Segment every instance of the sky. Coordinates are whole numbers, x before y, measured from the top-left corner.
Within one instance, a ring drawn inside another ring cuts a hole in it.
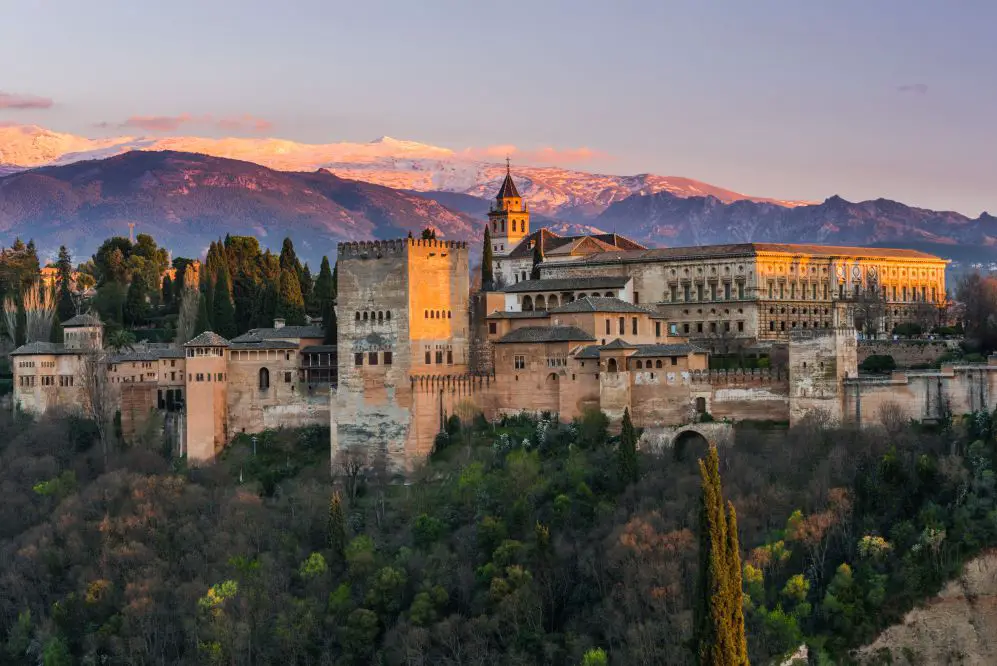
[[[0,0],[0,122],[28,123],[89,136],[151,133],[215,136],[272,136],[306,142],[367,141],[384,135],[486,154],[496,146],[512,146],[513,159],[615,174],[651,173],[690,177],[751,195],[820,201],[836,193],[852,201],[883,197],[910,204],[974,215],[997,212],[997,3],[990,0],[678,1],[532,0],[475,1],[183,0],[144,2],[101,0]]]

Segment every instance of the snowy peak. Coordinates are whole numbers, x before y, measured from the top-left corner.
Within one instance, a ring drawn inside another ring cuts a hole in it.
[[[505,165],[479,161],[451,149],[385,135],[366,143],[349,142],[310,144],[274,138],[212,138],[191,136],[90,138],[54,132],[34,125],[0,125],[0,173],[42,166],[66,164],[82,160],[101,159],[134,150],[170,150],[247,161],[281,171],[312,172],[323,168],[340,177],[406,190],[455,192],[490,199],[494,196],[505,173]],[[806,203],[753,197],[684,177],[643,174],[628,176],[597,174],[554,167],[514,166],[513,175],[519,188],[536,213],[578,221],[598,214],[614,203],[636,194],[653,194],[664,191],[678,197],[712,196],[725,203],[748,200],[790,207]]]

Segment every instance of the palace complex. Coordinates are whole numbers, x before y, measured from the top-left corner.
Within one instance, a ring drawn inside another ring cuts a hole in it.
[[[563,237],[544,229],[531,232],[528,208],[508,171],[487,219],[493,250],[494,290],[470,293],[470,252],[466,242],[413,238],[338,244],[337,345],[322,345],[322,328],[275,325],[228,340],[207,331],[179,348],[149,346],[108,357],[108,374],[126,434],[149,412],[172,413],[183,451],[194,461],[209,462],[235,434],[288,425],[330,423],[333,455],[359,447],[384,454],[398,469],[407,469],[428,455],[447,415],[496,417],[525,410],[575,418],[590,409],[602,410],[616,424],[628,409],[636,425],[650,430],[694,423],[708,413],[717,418],[795,421],[818,409],[837,421],[873,422],[884,404],[897,402],[909,417],[928,420],[994,405],[997,359],[986,365],[944,366],[938,371],[896,373],[886,380],[858,376],[857,333],[889,332],[898,324],[934,314],[946,303],[944,259],[909,250],[760,243],[650,249],[617,234]],[[66,322],[66,344],[34,343],[13,351],[15,405],[36,413],[83,404],[79,375],[85,355],[100,347],[101,324],[88,316]],[[711,370],[711,356],[729,354],[732,347],[768,362],[737,370]]]

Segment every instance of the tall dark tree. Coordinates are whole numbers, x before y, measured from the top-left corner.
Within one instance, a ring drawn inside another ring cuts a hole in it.
[[[482,291],[491,291],[494,287],[493,262],[493,251],[490,230],[489,226],[486,224],[484,233],[482,263],[481,268],[481,287]]]
[[[148,316],[148,309],[147,295],[144,282],[140,273],[137,270],[133,275],[127,291],[123,311],[123,315],[125,324],[131,326],[137,326],[145,323]]]
[[[639,471],[637,451],[636,447],[638,439],[638,434],[632,422],[629,410],[627,407],[623,414],[621,435],[617,453],[617,465],[620,481],[625,485],[635,483],[639,478]]]
[[[345,565],[345,550],[347,538],[344,513],[340,491],[335,491],[330,498],[328,525],[328,532],[329,546],[334,558],[334,565],[341,567]]]
[[[293,243],[290,238],[285,238],[283,241],[280,256],[280,264],[281,270],[288,269],[294,270],[297,273],[302,269],[293,246]]]
[[[161,294],[161,301],[164,307],[168,309],[172,308],[174,299],[174,284],[172,278],[167,274],[163,279]]]
[[[301,291],[303,300],[306,305],[306,312],[312,314],[309,310],[308,305],[312,300],[312,292],[314,288],[314,283],[309,266],[306,262],[298,274]]]
[[[225,338],[229,339],[234,337],[238,334],[236,326],[235,309],[231,296],[227,266],[220,266],[218,272],[214,288],[212,320],[213,331]]]
[[[275,313],[275,318],[283,318],[288,325],[303,325],[305,321],[305,310],[297,274],[292,268],[285,268],[281,270],[278,283]]]
[[[309,314],[323,316],[326,301],[334,299],[335,294],[333,282],[333,276],[328,258],[323,256],[320,266],[320,270],[310,294],[310,300],[306,300],[308,307]]]
[[[211,330],[211,325],[210,318],[207,307],[207,300],[204,294],[198,291],[198,308],[196,322],[191,337],[192,338],[206,331]]]
[[[537,234],[537,239],[534,245],[534,248],[532,262],[531,279],[540,279],[540,264],[544,261],[543,232]]]
[[[61,246],[56,264],[57,272],[56,284],[57,294],[57,322],[64,322],[76,315],[76,306],[72,292],[72,276],[73,268],[70,254],[65,246]]]
[[[728,503],[725,511],[717,448],[711,445],[705,460],[699,460],[702,489],[700,508],[699,561],[694,628],[694,639],[697,663],[701,666],[748,666],[746,638],[744,628],[742,579],[736,516],[733,505]]]
[[[421,235],[422,240],[435,240],[437,237],[435,228],[426,228],[422,230]]]

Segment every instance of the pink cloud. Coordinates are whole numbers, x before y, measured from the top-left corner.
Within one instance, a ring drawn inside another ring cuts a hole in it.
[[[53,104],[53,100],[49,98],[27,95],[8,93],[0,91],[0,109],[16,109],[20,110],[27,109],[49,109]]]
[[[216,119],[211,114],[197,115],[185,113],[173,116],[133,116],[122,122],[118,123],[100,122],[95,125],[100,128],[133,128],[148,132],[161,133],[175,132],[184,126],[192,126],[232,132],[267,132],[273,128],[273,124],[268,120],[247,114],[225,117]]]
[[[477,148],[473,147],[464,150],[462,154],[470,159],[489,160],[499,160],[508,157],[522,163],[560,165],[577,164],[603,159],[611,159],[609,155],[604,152],[584,147],[560,149],[549,146],[540,147],[535,149],[521,149],[514,145],[495,145]]]

